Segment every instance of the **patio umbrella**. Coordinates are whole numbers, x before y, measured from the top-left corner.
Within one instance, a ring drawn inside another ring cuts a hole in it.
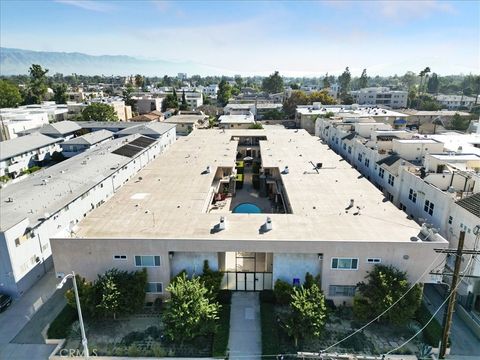
[[[243,159],[245,161],[252,161],[253,159],[253,157],[248,156]]]

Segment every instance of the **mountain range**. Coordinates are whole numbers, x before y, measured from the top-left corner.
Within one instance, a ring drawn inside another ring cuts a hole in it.
[[[191,62],[176,62],[161,60],[146,60],[124,55],[107,55],[95,56],[82,53],[56,52],[37,51],[0,47],[0,75],[12,75],[27,74],[31,64],[38,64],[45,68],[49,69],[49,74],[61,73],[65,75],[74,73],[85,75],[123,75],[140,74],[150,76],[177,75],[177,73],[182,72],[189,74],[210,75],[220,74],[220,70],[216,68]]]

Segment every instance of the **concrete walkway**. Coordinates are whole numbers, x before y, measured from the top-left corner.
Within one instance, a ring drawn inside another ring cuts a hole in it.
[[[228,346],[230,355],[229,359],[233,360],[237,359],[242,360],[248,359],[253,360],[261,359],[262,348],[261,339],[261,330],[260,311],[259,294],[255,292],[234,292],[232,296],[230,322],[229,346]]]
[[[25,360],[45,360],[55,347],[55,345],[47,345],[41,342],[41,337],[40,333],[44,326],[54,318],[56,313],[62,309],[65,303],[62,293],[67,287],[56,294],[56,285],[58,281],[55,277],[53,270],[46,274],[30,289],[20,298],[14,301],[10,307],[4,312],[0,314],[0,359]],[[46,310],[40,311],[44,305]],[[15,339],[18,333],[19,337]],[[22,344],[13,342],[22,342]]]

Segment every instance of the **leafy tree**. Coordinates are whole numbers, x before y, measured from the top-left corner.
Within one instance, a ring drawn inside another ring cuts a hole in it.
[[[358,292],[354,299],[354,315],[361,320],[367,320],[378,316],[388,308],[407,292],[411,285],[408,281],[406,272],[403,272],[392,266],[382,265],[375,265],[374,269],[366,275],[367,282],[361,282],[357,284]],[[420,285],[415,285],[398,303],[379,320],[390,324],[399,325],[404,324],[410,320],[414,315],[420,303],[422,294],[422,289]]]
[[[47,79],[46,75],[49,69],[43,69],[39,64],[33,64],[29,69],[29,73],[30,77],[25,96],[25,102],[28,104],[39,104],[46,99],[46,97],[48,90],[47,83]]]
[[[465,131],[468,127],[470,123],[470,119],[468,118],[462,117],[459,113],[455,113],[451,120],[450,124],[449,129],[463,131]]]
[[[209,290],[198,276],[189,280],[183,272],[172,281],[166,289],[170,292],[171,296],[167,303],[168,305],[163,315],[163,322],[165,325],[165,333],[168,338],[173,341],[183,343],[202,335],[207,335],[213,333],[216,329],[216,323],[220,306],[217,302],[212,301],[209,295]]]
[[[348,66],[338,79],[339,80],[340,88],[340,97],[342,100],[345,99],[348,94],[350,90],[351,74]]]
[[[328,73],[328,71],[323,79],[323,87],[324,89],[328,89],[331,85],[331,83],[329,79]]]
[[[283,105],[283,109],[285,113],[289,118],[293,118],[295,114],[296,108],[299,105],[307,105],[309,101],[308,96],[302,91],[294,90],[296,91],[292,91],[291,95],[287,98],[285,100]]]
[[[247,128],[252,129],[263,129],[263,125],[260,123],[254,123],[256,124],[252,124]]]
[[[97,285],[100,287],[101,294],[101,298],[100,303],[96,306],[104,316],[113,316],[114,319],[116,319],[116,315],[120,307],[121,292],[119,291],[116,283],[114,278],[111,274],[107,274],[100,278]]]
[[[203,273],[200,277],[204,284],[210,292],[212,300],[216,298],[220,290],[221,282],[223,278],[223,273],[219,271],[215,271],[210,268],[208,260],[204,260],[203,269]]]
[[[265,92],[270,93],[278,93],[283,92],[284,88],[283,78],[282,78],[277,70],[273,74],[267,77],[262,80],[262,88]]]
[[[433,73],[431,77],[429,78],[427,86],[427,92],[431,94],[437,94],[438,92],[439,86],[439,82],[438,77],[436,73]]]
[[[284,112],[277,109],[270,109],[272,110],[265,111],[263,114],[263,119],[270,120],[280,120],[284,119],[285,116]]]
[[[330,96],[326,90],[321,90],[323,91],[316,91],[311,93],[308,97],[308,103],[311,104],[314,102],[319,102],[323,104],[321,105],[327,105],[336,104],[336,100],[332,97]]]
[[[0,80],[0,108],[17,107],[22,101],[22,97],[20,92],[18,86],[6,80]]]
[[[303,286],[299,288],[294,287],[289,306],[290,312],[285,319],[283,319],[282,324],[289,336],[293,337],[296,349],[298,346],[298,342],[308,337],[320,337],[324,328],[327,318],[327,309],[324,295],[316,284],[312,284],[309,288]]]
[[[411,90],[415,85],[417,82],[417,76],[414,72],[408,71],[406,74],[401,77],[401,81],[404,86],[405,86],[407,90],[411,91]]]
[[[363,69],[362,73],[359,79],[358,84],[360,89],[366,88],[368,83],[368,78],[366,69]]]
[[[145,78],[142,75],[138,74],[136,74],[134,80],[136,87],[141,88],[143,87],[145,82]]]
[[[77,274],[76,276],[76,280],[79,297],[83,314],[86,316],[94,316],[97,310],[96,305],[97,305],[96,292],[95,288],[92,282],[88,282],[85,278],[83,278]],[[75,296],[73,288],[68,290],[65,294],[67,300],[67,304],[72,307],[76,309],[76,303]]]
[[[178,108],[178,101],[177,97],[172,94],[167,94],[167,95],[163,101],[162,104],[162,111],[166,111],[168,109],[174,109]]]
[[[99,103],[95,102],[87,106],[82,112],[82,117],[84,121],[118,121],[118,117],[113,107],[107,104],[103,103]]]
[[[54,95],[53,100],[54,100],[56,104],[66,104],[68,97],[66,93],[67,89],[67,85],[63,83],[61,84],[56,84],[53,89],[54,93]]]
[[[132,94],[134,91],[134,89],[132,85],[130,84],[128,84],[122,93],[122,97],[124,101],[126,106],[131,106],[133,109],[135,105],[135,102],[133,98],[132,99]]]
[[[230,84],[224,79],[222,79],[219,84],[219,89],[217,93],[217,99],[221,106],[225,106],[228,102],[229,100],[232,95],[232,89]]]
[[[182,103],[180,105],[179,110],[188,110],[188,104],[186,100],[185,90],[184,92],[183,90],[182,99]]]
[[[293,286],[289,284],[289,283],[280,279],[277,279],[274,285],[274,291],[276,302],[280,304],[287,304],[290,302],[292,293],[293,293]]]

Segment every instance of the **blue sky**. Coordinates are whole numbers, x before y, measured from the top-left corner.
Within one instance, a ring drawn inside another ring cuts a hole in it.
[[[415,1],[280,1],[276,2],[246,1],[97,1],[77,0],[25,1],[1,0],[0,5],[1,46],[34,50],[80,52],[95,55],[128,55],[142,58],[192,62],[210,66],[213,72],[231,74],[268,74],[275,70],[287,75],[322,75],[327,72],[339,75],[347,65],[356,76],[366,67],[370,75],[404,74],[408,69],[417,72],[427,66],[439,74],[480,73],[480,1],[437,1],[433,0]]]

